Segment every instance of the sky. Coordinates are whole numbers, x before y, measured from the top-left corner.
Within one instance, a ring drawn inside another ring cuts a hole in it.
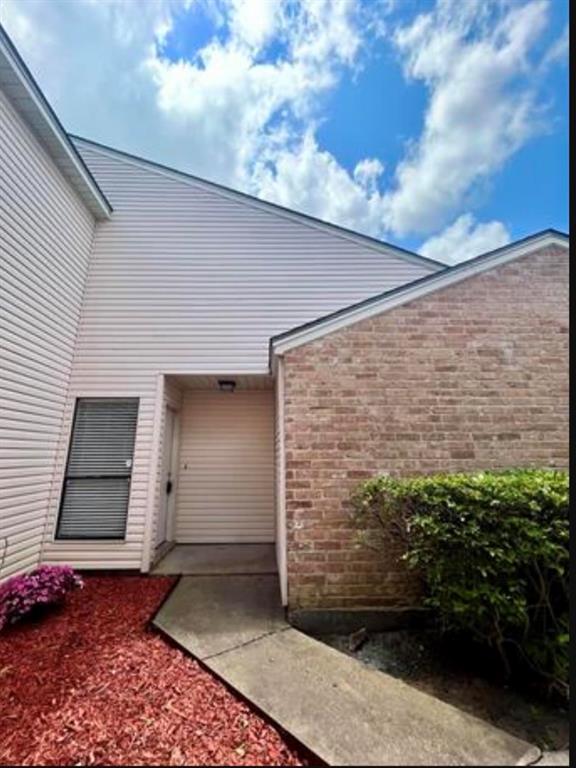
[[[258,197],[453,264],[548,227],[568,230],[568,0],[0,0],[0,19],[68,132],[201,176]]]

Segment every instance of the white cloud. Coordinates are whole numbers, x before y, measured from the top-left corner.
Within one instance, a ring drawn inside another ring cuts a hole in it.
[[[281,0],[254,0],[250,3],[246,3],[245,0],[231,0],[230,19],[230,26],[232,30],[232,36],[243,42],[248,46],[258,49],[270,41],[276,32],[282,5]]]
[[[185,152],[174,147],[184,147],[186,136],[164,120],[157,107],[153,82],[142,69],[142,63],[151,50],[165,35],[172,24],[176,13],[189,5],[189,0],[150,0],[140,3],[117,0],[76,0],[69,2],[38,0],[0,0],[0,18],[65,126],[73,132],[166,162],[180,162]]]
[[[50,0],[0,0],[0,16],[65,125],[73,132],[175,166],[281,204],[378,237],[390,238],[410,232],[432,234],[464,210],[471,210],[470,194],[481,180],[489,178],[540,127],[531,49],[546,21],[547,0],[531,0],[524,4],[488,4],[481,0],[442,0],[394,33],[393,17],[406,4],[390,0],[298,0]],[[386,158],[364,157],[350,171],[319,143],[317,128],[323,118],[324,98],[336,89],[344,73],[357,73],[374,42],[386,35],[393,39],[407,76],[425,83],[429,93],[421,135],[414,138],[399,166],[384,174]],[[177,32],[181,16],[199,4],[215,23],[215,35],[201,48],[177,60],[166,54],[170,31]],[[424,245],[424,250],[438,249],[444,240],[453,253],[467,254],[503,235],[496,222],[477,224],[466,215]],[[561,40],[539,62],[559,60],[563,46]]]
[[[213,179],[262,194],[254,182],[253,167],[265,153],[271,163],[283,137],[300,138],[317,110],[318,98],[336,85],[340,68],[354,66],[360,43],[356,4],[351,0],[302,0],[297,6],[284,0],[234,0],[229,7],[229,35],[225,40],[215,38],[198,53],[195,60],[169,60],[158,46],[152,49],[144,65],[155,86],[157,103],[163,115],[182,130],[188,129],[194,145],[188,144],[188,163]],[[284,55],[276,60],[267,60],[262,55],[272,38],[285,45]]]
[[[349,174],[330,153],[322,150],[318,145],[312,131],[308,131],[302,140],[292,147],[277,146],[265,151],[254,165],[250,182],[261,197],[285,206],[312,212],[320,218],[354,228],[365,233],[376,235],[381,232],[382,210],[382,197],[374,189],[375,177],[382,170],[379,161],[373,159],[360,161],[353,174]]]
[[[551,66],[557,63],[568,64],[569,62],[569,29],[567,24],[561,34],[550,46],[543,59],[543,67]]]
[[[356,164],[353,175],[356,182],[374,195],[378,189],[378,182],[384,171],[384,167],[380,160],[376,158],[365,158]]]
[[[476,223],[474,216],[470,213],[466,213],[457,218],[453,223],[437,235],[430,238],[420,247],[419,252],[424,256],[449,264],[455,264],[503,246],[510,242],[510,233],[501,221],[493,221],[485,223]]]
[[[500,169],[506,159],[542,127],[536,104],[536,94],[531,79],[530,49],[546,24],[548,4],[543,0],[535,0],[524,5],[505,5],[502,14],[494,4],[456,0],[440,0],[434,10],[418,16],[413,23],[397,32],[396,43],[405,63],[406,75],[425,83],[430,93],[422,134],[396,170],[396,189],[388,195],[388,225],[393,232],[400,235],[410,232],[429,232],[445,224],[448,217],[462,207],[474,185]]]

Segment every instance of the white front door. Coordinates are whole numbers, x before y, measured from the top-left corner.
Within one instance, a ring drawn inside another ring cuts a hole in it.
[[[274,390],[237,390],[233,393],[204,390],[190,390],[184,394],[181,413],[181,432],[174,540],[181,544],[272,543],[275,539]]]
[[[169,522],[173,513],[175,494],[175,464],[176,412],[167,406],[165,416],[165,426],[163,446],[163,466],[160,505],[155,544],[157,548],[168,539]]]

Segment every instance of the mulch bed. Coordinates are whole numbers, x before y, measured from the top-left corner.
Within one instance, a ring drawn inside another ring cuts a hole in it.
[[[130,576],[88,576],[84,590],[72,594],[64,606],[37,620],[16,625],[0,635],[0,765],[305,765],[304,755],[217,679],[148,626],[148,622],[174,583],[173,579]]]

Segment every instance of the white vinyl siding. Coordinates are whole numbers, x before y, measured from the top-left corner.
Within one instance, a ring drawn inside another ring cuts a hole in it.
[[[179,543],[224,543],[273,542],[275,538],[274,476],[274,395],[271,390],[253,391],[239,391],[228,393],[196,390],[185,392],[181,414],[181,441],[179,455],[179,478],[176,502],[176,521],[175,540]]]
[[[80,143],[79,150],[115,209],[111,220],[98,225],[73,377],[77,387],[140,385],[150,390],[154,372],[203,373],[265,373],[268,369],[268,341],[273,335],[434,271],[428,266],[408,261],[390,250],[386,252],[224,196],[201,184],[193,185]]]
[[[60,487],[65,470],[66,452],[74,401],[68,403],[63,438],[60,445],[44,558],[51,562],[69,562],[77,567],[146,568],[153,540],[152,524],[148,524],[150,473],[157,484],[159,451],[154,442],[161,439],[163,406],[156,407],[158,374],[224,375],[267,374],[269,337],[386,289],[430,273],[431,267],[353,240],[223,195],[200,183],[191,183],[78,141],[78,149],[115,210],[110,220],[98,223],[73,368],[70,396],[140,397],[140,405],[126,543],[79,543],[54,541]],[[157,510],[158,489],[153,504]]]
[[[66,398],[95,221],[4,93],[0,90],[0,511],[0,579],[33,567],[39,562],[48,506],[54,475],[54,464],[66,402]]]

